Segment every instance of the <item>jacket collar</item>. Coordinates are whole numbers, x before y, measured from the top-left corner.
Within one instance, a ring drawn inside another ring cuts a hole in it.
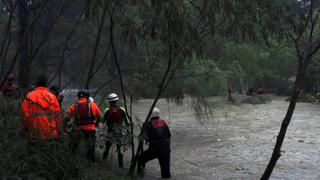
[[[84,103],[88,102],[88,98],[81,98],[77,101],[80,103]]]
[[[46,87],[36,87],[35,90],[48,90],[48,88]]]

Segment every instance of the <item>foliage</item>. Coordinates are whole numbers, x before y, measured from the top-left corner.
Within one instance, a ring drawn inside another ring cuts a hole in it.
[[[217,39],[217,42],[209,44],[219,51],[213,54],[209,52],[208,57],[214,59],[218,66],[225,74],[228,80],[228,85],[231,90],[240,92],[250,87],[255,87],[259,85],[264,84],[269,91],[274,91],[279,88],[279,84],[284,80],[287,80],[294,75],[296,68],[296,60],[293,48],[288,46],[286,43],[278,43],[274,42],[272,47],[267,47],[250,43],[237,43],[230,41],[224,41]]]
[[[74,156],[69,153],[64,145],[58,142],[53,141],[42,143],[28,138],[22,129],[19,116],[16,110],[18,110],[16,100],[8,99],[3,99],[1,96],[1,119],[0,130],[1,138],[0,142],[2,156],[0,158],[1,165],[0,166],[0,177],[25,177],[33,179],[33,178],[40,177],[48,179],[56,179],[56,177],[71,178],[79,176],[79,170],[81,167],[81,159]]]
[[[314,103],[318,103],[316,104],[320,103],[320,94],[319,92],[315,94],[304,93],[304,92],[300,94],[298,98],[298,102]]]

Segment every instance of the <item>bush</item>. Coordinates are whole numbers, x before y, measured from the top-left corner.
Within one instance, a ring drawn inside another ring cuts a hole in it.
[[[77,153],[73,154],[69,149],[69,137],[65,136],[56,140],[42,141],[31,140],[25,133],[22,128],[18,114],[19,104],[18,100],[10,99],[5,99],[0,96],[0,111],[1,115],[0,122],[0,177],[12,179],[74,179],[129,179],[127,175],[121,172],[107,170],[107,167],[100,164],[94,165],[89,168],[89,163],[84,153]],[[85,152],[85,147],[80,145],[80,152]],[[86,143],[82,143],[83,146]]]
[[[67,179],[79,177],[81,171],[80,170],[83,166],[84,159],[72,154],[68,151],[68,138],[63,141],[49,141],[43,142],[32,140],[26,135],[22,128],[18,114],[19,104],[18,100],[12,99],[5,99],[1,96],[0,111],[1,115],[0,124],[0,177],[8,177],[34,179],[36,178],[53,179]]]
[[[319,103],[320,101],[320,95],[319,95],[320,93],[318,93],[315,95],[314,95],[307,93],[301,93],[298,98],[297,101],[298,102],[314,103]]]

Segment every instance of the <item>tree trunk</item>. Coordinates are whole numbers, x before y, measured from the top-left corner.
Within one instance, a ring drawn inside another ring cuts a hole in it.
[[[105,4],[102,15],[99,26],[94,48],[92,57],[88,72],[86,81],[85,86],[86,89],[89,89],[90,82],[94,75],[92,72],[93,72],[95,64],[97,53],[98,55],[98,49],[100,44],[101,36],[101,35],[105,22],[106,13],[108,9],[108,3]]]
[[[286,114],[281,126],[273,152],[271,158],[267,167],[265,170],[264,174],[262,175],[261,180],[268,180],[275,166],[278,159],[280,158],[281,154],[281,149],[285,136],[288,127],[292,117],[296,105],[296,101],[301,90],[301,88],[303,84],[305,74],[309,60],[305,61],[307,63],[303,64],[304,60],[300,60],[299,62],[298,71],[296,77],[296,79],[293,90],[290,100],[290,103]]]
[[[28,28],[29,15],[27,1],[23,0],[16,0],[18,11],[19,26],[18,43],[18,48],[20,53],[19,62],[19,73],[18,77],[19,85],[22,89],[27,89],[27,88],[29,84],[29,78],[30,70],[28,41],[27,26]]]
[[[228,88],[228,100],[230,103],[234,103],[235,101],[233,97],[232,96],[232,92],[230,88]]]

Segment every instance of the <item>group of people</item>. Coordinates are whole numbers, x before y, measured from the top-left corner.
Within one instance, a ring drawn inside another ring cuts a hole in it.
[[[46,76],[41,75],[36,78],[36,87],[27,94],[21,106],[22,118],[22,125],[24,130],[30,138],[40,140],[40,142],[56,140],[60,139],[61,135],[70,135],[71,142],[70,149],[73,153],[77,151],[80,141],[86,141],[86,151],[89,162],[95,163],[95,153],[96,131],[99,123],[107,124],[107,132],[111,137],[106,139],[105,150],[102,158],[107,159],[112,144],[116,144],[119,167],[123,167],[123,144],[121,138],[129,134],[127,129],[130,125],[125,108],[120,107],[118,94],[112,93],[107,98],[109,105],[101,114],[99,107],[92,99],[88,90],[84,89],[77,93],[78,100],[69,107],[63,119],[61,109],[61,102],[63,99],[59,94],[60,91],[58,87],[48,89],[48,80]],[[140,176],[144,176],[144,168],[146,163],[151,160],[157,158],[160,164],[162,178],[170,178],[170,139],[171,135],[168,126],[164,120],[160,119],[160,109],[154,108],[152,112],[150,120],[144,123],[142,132],[140,137],[149,142],[149,148],[138,157],[138,167],[137,171]],[[71,127],[71,134],[67,129]]]

